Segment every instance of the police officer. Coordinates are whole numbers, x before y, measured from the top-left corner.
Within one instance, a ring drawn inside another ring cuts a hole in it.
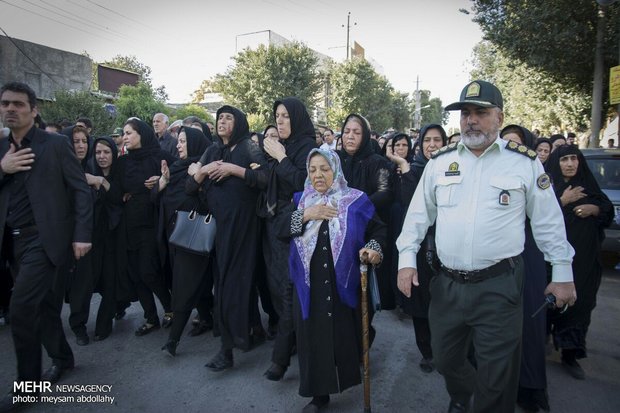
[[[429,226],[436,220],[436,243],[442,271],[431,280],[429,319],[432,332],[432,348],[437,369],[444,377],[451,400],[448,412],[467,412],[473,395],[474,412],[506,412],[514,410],[518,383],[522,313],[522,298],[523,262],[520,256],[524,246],[524,228],[526,215],[530,218],[534,236],[546,258],[553,266],[552,281],[544,292],[556,296],[558,307],[574,304],[576,297],[571,267],[574,251],[567,241],[561,213],[549,179],[535,153],[524,146],[501,140],[499,134],[503,120],[503,101],[501,93],[493,84],[478,80],[465,86],[458,101],[448,106],[445,110],[460,110],[461,142],[449,145],[436,152],[427,165],[407,213],[402,232],[397,242],[399,253],[398,287],[405,295],[410,296],[412,284],[417,287],[416,254]],[[467,359],[470,343],[474,345],[477,364],[477,371]]]

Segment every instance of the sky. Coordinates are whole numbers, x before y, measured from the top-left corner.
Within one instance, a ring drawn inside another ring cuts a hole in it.
[[[139,61],[151,67],[154,86],[165,85],[171,103],[187,102],[203,80],[224,72],[232,63],[237,39],[241,44],[245,33],[270,30],[290,40],[301,41],[313,49],[338,61],[345,59],[347,13],[351,13],[350,39],[365,47],[366,56],[375,60],[383,69],[383,73],[397,90],[412,94],[415,90],[418,75],[420,89],[431,90],[431,97],[441,97],[444,106],[458,99],[461,89],[469,80],[473,46],[483,39],[479,27],[471,20],[472,16],[459,12],[461,8],[470,9],[470,0],[263,0],[226,2],[205,0],[0,0],[0,26],[12,37],[76,53],[86,52],[96,61],[106,61],[117,55],[135,55]],[[448,126],[458,126],[458,117],[453,114]]]

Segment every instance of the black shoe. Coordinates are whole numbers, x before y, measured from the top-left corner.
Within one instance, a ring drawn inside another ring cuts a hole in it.
[[[210,361],[204,366],[215,372],[222,371],[233,367],[233,359],[232,350],[220,350],[217,355],[210,360]]]
[[[264,374],[268,380],[275,381],[280,381],[283,377],[286,371],[287,371],[287,367],[283,366],[280,365],[276,363],[272,363],[271,367],[267,370]]]
[[[87,333],[83,332],[83,333],[76,334],[76,344],[79,346],[84,346],[88,345],[90,341],[89,337]]]
[[[125,317],[126,313],[125,309],[120,311],[116,312],[114,317],[116,321],[123,319]]]
[[[41,381],[48,381],[53,384],[58,382],[66,372],[71,370],[75,367],[72,365],[66,367],[62,367],[58,365],[53,364],[52,366],[41,375]]]
[[[469,410],[468,409],[467,405],[457,402],[451,401],[449,406],[448,413],[465,413]]]
[[[208,323],[205,321],[200,321],[188,332],[188,336],[194,337],[202,334],[212,329],[213,328],[213,324],[212,323]]]
[[[551,411],[550,410],[549,399],[548,394],[546,389],[535,389],[533,394],[533,399],[537,406],[541,409],[547,412]]]
[[[198,325],[201,321],[200,317],[198,316],[197,316],[193,318],[191,322],[193,326]]]
[[[162,319],[162,321],[161,326],[164,328],[168,328],[172,325],[173,319],[173,313],[169,312],[171,313],[165,313]]]
[[[569,374],[574,378],[580,380],[585,380],[585,372],[579,364],[576,359],[566,359],[562,358],[562,365]]]
[[[524,411],[529,413],[532,412],[534,413],[539,411],[539,407],[535,401],[533,396],[535,389],[524,388],[519,386],[518,390],[517,399],[517,405],[523,409]]]
[[[109,337],[110,333],[100,334],[98,334],[96,333],[93,338],[93,341],[102,341]]]
[[[174,340],[168,340],[168,341],[161,349],[164,353],[172,357],[176,357],[176,349],[178,345],[179,342]]]
[[[420,361],[419,366],[422,371],[426,373],[431,373],[435,370],[434,369],[433,359],[424,358]]]
[[[302,413],[313,413],[317,412],[326,407],[329,403],[330,399],[329,395],[324,396],[316,396],[302,409]]]
[[[153,324],[145,323],[135,331],[135,335],[138,336],[143,336],[151,332],[159,329],[161,325],[157,324]]]

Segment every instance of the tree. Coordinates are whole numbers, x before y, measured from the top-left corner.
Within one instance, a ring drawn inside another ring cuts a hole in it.
[[[114,117],[104,108],[106,101],[94,95],[87,91],[75,91],[59,90],[55,92],[54,102],[46,102],[40,105],[41,115],[46,122],[58,122],[64,119],[67,119],[73,122],[79,117],[86,117],[92,120],[93,124],[92,135],[106,135],[112,132],[114,125]]]
[[[505,124],[514,123],[530,128],[539,128],[545,135],[570,130],[581,131],[587,129],[589,123],[590,109],[590,94],[578,88],[559,82],[550,77],[540,69],[536,69],[509,57],[497,47],[489,42],[481,42],[474,48],[473,57],[473,69],[471,73],[472,79],[483,79],[493,82],[502,92],[504,99]]]
[[[329,82],[331,90],[330,98],[331,104],[327,111],[328,123],[334,125],[341,125],[348,114],[357,113],[367,118],[374,130],[384,130],[392,126],[395,119],[393,111],[394,95],[394,89],[385,77],[378,74],[366,60],[359,58],[354,58],[342,63],[333,65],[329,72]]]
[[[598,13],[597,1],[591,0],[515,1],[511,0],[473,0],[474,19],[480,26],[486,38],[498,47],[509,59],[518,61],[549,76],[569,89],[578,93],[591,93]],[[617,43],[620,14],[620,5],[606,7],[605,45],[604,52],[606,68],[618,63]]]
[[[205,121],[205,122],[209,122],[214,123],[214,118],[206,109],[201,106],[195,104],[186,105],[178,108],[174,114],[175,119],[183,119],[189,116],[196,116]]]
[[[441,99],[437,98],[431,98],[431,92],[428,90],[420,90],[420,107],[424,109],[420,109],[421,117],[421,125],[430,124],[446,125],[449,119],[449,113],[444,110]],[[412,102],[412,107],[411,112],[414,113],[415,109],[414,102]]]
[[[118,101],[116,101],[117,113],[117,118],[121,123],[131,117],[137,117],[150,124],[152,120],[153,115],[160,112],[166,113],[167,109],[163,103],[155,97],[153,90],[147,84],[139,82],[136,86],[123,85],[120,89]]]
[[[269,120],[272,116],[272,106],[274,101],[288,96],[296,96],[305,104],[309,112],[313,111],[321,83],[317,64],[318,59],[312,50],[299,42],[283,46],[259,46],[256,50],[246,49],[234,57],[234,64],[223,74],[219,74],[211,81],[204,82],[194,94],[194,101],[206,93],[202,86],[222,94],[226,102],[238,107],[248,114],[255,114]]]

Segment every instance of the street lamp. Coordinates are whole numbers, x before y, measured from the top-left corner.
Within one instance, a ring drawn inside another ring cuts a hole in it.
[[[429,104],[415,109],[413,115],[414,115],[413,120],[414,127],[417,131],[418,130],[420,129],[421,119],[421,110],[431,107],[431,105]]]

